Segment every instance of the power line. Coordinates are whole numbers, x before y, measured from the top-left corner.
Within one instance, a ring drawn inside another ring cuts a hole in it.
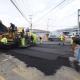
[[[42,18],[44,18],[44,16],[49,14],[49,12],[54,10],[66,1],[67,0],[63,0],[63,1],[59,3],[59,4],[52,8],[39,19],[40,20]]]
[[[30,23],[22,12],[17,6],[14,2],[13,0],[10,0],[11,2],[16,8],[23,17],[28,23]]]

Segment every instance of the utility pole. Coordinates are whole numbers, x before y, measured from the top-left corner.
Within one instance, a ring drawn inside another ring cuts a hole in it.
[[[48,18],[47,23],[47,33],[49,30],[49,26],[50,18]]]
[[[48,41],[49,31],[49,21],[50,19],[48,17],[47,24],[47,32],[46,37],[47,35],[47,39]]]
[[[30,23],[30,30],[32,33],[32,15],[29,15]]]
[[[80,9],[78,9],[78,33],[80,37]]]
[[[47,19],[47,29],[46,29],[48,32],[49,22],[48,24],[49,21]]]

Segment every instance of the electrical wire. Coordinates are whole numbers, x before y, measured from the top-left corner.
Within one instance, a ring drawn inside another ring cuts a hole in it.
[[[67,0],[64,0],[57,5],[56,6],[51,8],[48,12],[41,16],[39,19],[40,21],[43,17],[44,19],[44,16],[50,14],[48,13],[54,10],[65,2]],[[38,21],[38,20],[37,19],[37,21]]]
[[[50,12],[54,10],[61,5],[66,1],[68,0],[63,0],[63,1],[59,3],[59,4],[54,7],[53,6],[50,10],[49,8],[49,11],[39,18],[40,19],[44,18],[45,15],[46,17],[49,13]],[[12,1],[14,0],[10,0],[14,5],[24,18],[30,23],[30,21],[28,21],[23,13],[20,9],[19,6],[15,4],[16,3]],[[23,6],[24,4],[24,0],[20,0],[20,3],[22,1]],[[24,6],[23,8],[25,8]],[[38,19],[37,21],[39,21]]]
[[[11,2],[16,8],[25,20],[29,23],[30,23],[27,19],[23,13],[18,7],[13,0],[10,0]]]
[[[45,13],[45,15],[41,16],[39,19],[40,21],[42,18],[44,18],[49,15],[48,14],[50,14],[50,12],[52,12],[54,10],[54,8],[51,8],[47,13]],[[65,3],[66,4],[66,6],[63,5],[63,7],[66,7],[67,5],[71,4],[74,0],[70,0],[70,1],[68,1],[67,3]],[[57,7],[63,4],[59,4],[58,6],[56,6],[56,9]],[[65,2],[63,1],[62,3]],[[66,0],[65,0],[66,1]],[[37,21],[38,21],[38,20]]]

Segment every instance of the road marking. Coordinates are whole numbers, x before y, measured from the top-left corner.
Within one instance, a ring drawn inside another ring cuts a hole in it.
[[[5,80],[5,78],[1,76],[0,75],[0,80]]]

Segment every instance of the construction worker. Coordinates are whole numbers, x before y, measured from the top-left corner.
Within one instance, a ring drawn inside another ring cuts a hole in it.
[[[21,40],[21,46],[24,47],[26,46],[26,41],[24,37],[22,37]]]
[[[35,45],[37,42],[37,37],[35,33],[34,35],[34,40],[33,41]]]
[[[5,35],[3,35],[1,41],[0,40],[1,44],[6,45],[8,42],[7,37],[6,39]]]
[[[10,30],[11,32],[15,32],[17,28],[13,23],[10,23]]]
[[[21,46],[24,47],[26,46],[26,40],[24,34],[24,28],[21,33]]]
[[[31,35],[31,41],[33,44],[33,39],[34,39],[33,35]]]
[[[75,45],[74,41],[76,40],[76,36],[73,34],[71,37],[71,41],[72,51],[74,52]]]
[[[15,38],[15,34],[17,31],[17,27],[12,23],[10,23],[10,26],[9,31],[10,37]]]
[[[78,38],[76,38],[73,42],[75,43],[74,56],[75,56],[77,61],[80,62],[80,39]]]
[[[61,35],[60,38],[61,42],[62,40],[63,46],[65,41],[65,36],[63,35]]]
[[[74,46],[74,50],[73,57],[69,57],[70,63],[71,61],[72,67],[73,67],[78,71],[80,71],[80,39],[78,38],[77,38],[73,40]]]
[[[40,37],[40,44],[42,44],[42,37],[40,35],[39,39]]]
[[[71,37],[71,46],[73,43],[73,41],[75,38],[74,32],[73,35]]]
[[[36,33],[35,35],[33,32],[31,36],[32,42],[35,46],[36,45],[37,39]]]

